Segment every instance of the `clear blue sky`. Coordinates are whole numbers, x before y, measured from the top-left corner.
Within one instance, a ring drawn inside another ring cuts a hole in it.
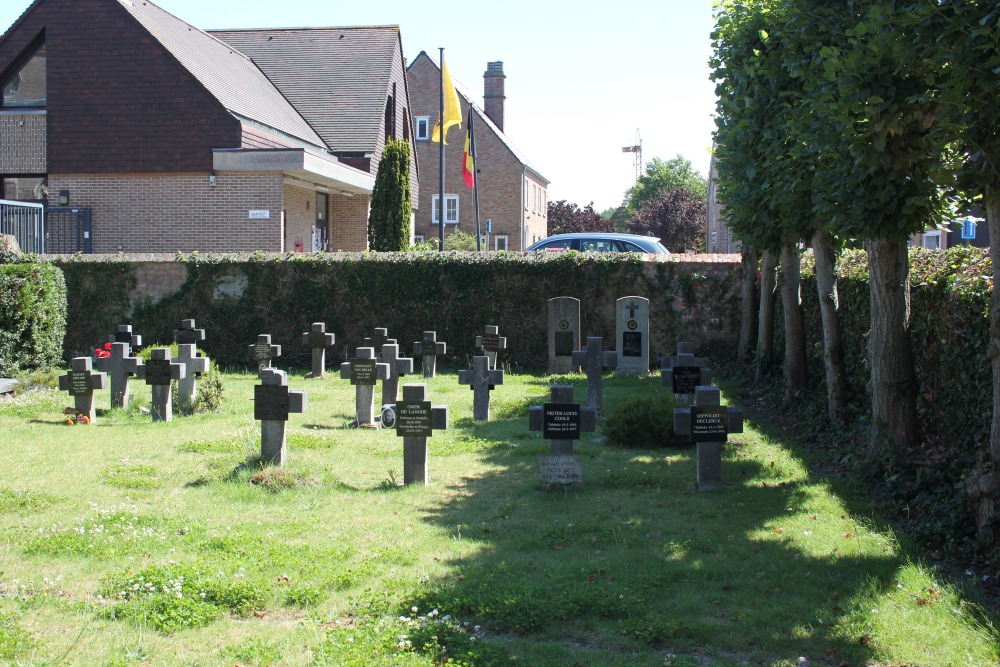
[[[449,3],[384,0],[346,3],[303,0],[156,0],[160,6],[199,29],[373,25],[400,25],[404,54],[410,61],[423,49],[437,61],[437,47],[443,47],[452,76],[482,101],[482,76],[488,61],[503,60],[506,79],[505,131],[512,142],[550,182],[549,200],[566,200],[583,206],[592,201],[598,211],[618,204],[634,180],[634,155],[622,153],[622,147],[635,143],[637,132],[641,135],[644,163],[657,156],[668,159],[680,153],[707,176],[714,109],[714,86],[708,78],[712,0],[625,0],[597,3],[517,0]],[[31,0],[6,0],[0,4],[0,30],[5,30],[29,5]]]

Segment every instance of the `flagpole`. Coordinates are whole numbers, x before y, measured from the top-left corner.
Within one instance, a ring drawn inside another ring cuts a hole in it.
[[[471,101],[470,100],[469,111],[470,151],[473,161],[473,183],[475,212],[477,251],[481,251],[481,232],[479,203],[478,182],[478,161],[476,151],[476,147],[474,129],[474,115]]]
[[[445,139],[444,116],[444,74],[443,47],[439,47],[440,81],[440,109],[439,122],[441,130],[440,134],[439,159],[439,251],[444,251],[445,247],[445,237],[444,233],[445,221],[445,197],[444,193],[445,185]]]

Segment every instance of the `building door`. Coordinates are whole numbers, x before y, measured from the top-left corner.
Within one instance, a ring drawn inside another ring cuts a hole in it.
[[[313,236],[313,251],[325,251],[329,250],[329,194],[318,192],[316,194],[316,218]]]

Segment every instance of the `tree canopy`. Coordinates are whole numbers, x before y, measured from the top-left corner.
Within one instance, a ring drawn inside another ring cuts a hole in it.
[[[547,208],[548,224],[548,235],[576,232],[609,232],[614,231],[613,224],[599,215],[594,211],[592,202],[583,208],[574,203],[569,203],[562,199],[554,202],[550,201]]]

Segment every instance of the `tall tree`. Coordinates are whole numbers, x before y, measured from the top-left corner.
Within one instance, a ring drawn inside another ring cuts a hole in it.
[[[583,208],[574,203],[569,203],[564,200],[559,200],[554,202],[550,201],[547,207],[548,235],[576,232],[609,232],[614,231],[613,225],[610,221],[605,219],[594,211],[592,202]]]
[[[669,160],[664,160],[656,156],[646,166],[645,174],[641,175],[635,185],[625,193],[624,205],[630,217],[634,216],[650,202],[658,198],[661,192],[682,189],[689,191],[691,200],[699,201],[703,207],[707,200],[707,180],[693,167],[692,163],[680,154]]]
[[[410,174],[410,149],[408,141],[390,139],[384,148],[377,173],[371,201],[368,225],[368,237],[369,249],[377,251],[403,251],[409,246],[412,204],[411,199]]]
[[[704,203],[698,200],[690,191],[680,188],[669,190],[661,190],[657,196],[647,202],[628,224],[627,229],[628,233],[657,236],[669,251],[682,253],[689,249],[704,250],[706,228],[706,209]]]

